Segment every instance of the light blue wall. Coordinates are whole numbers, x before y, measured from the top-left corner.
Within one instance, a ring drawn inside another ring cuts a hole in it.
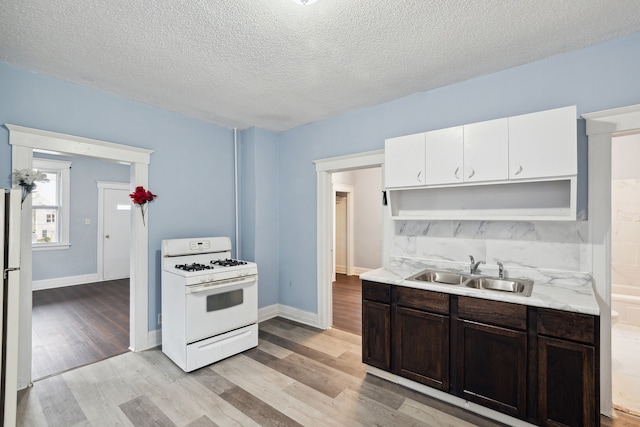
[[[640,103],[640,33],[631,36],[446,87],[414,95],[277,134],[258,129],[241,132],[241,150],[247,157],[241,159],[242,202],[243,246],[260,265],[260,307],[276,302],[313,313],[317,312],[316,263],[316,173],[312,160],[383,148],[385,138],[467,123],[575,104],[581,113]],[[104,140],[155,150],[150,167],[150,190],[160,195],[149,207],[149,295],[151,329],[156,329],[155,321],[160,305],[160,243],[162,239],[211,235],[234,235],[233,156],[233,132],[229,129],[77,85],[36,74],[0,63],[0,123],[9,123]],[[9,183],[11,151],[6,128],[0,128],[0,178]]]
[[[438,89],[410,96],[373,107],[290,130],[279,135],[279,164],[278,168],[280,188],[287,188],[279,197],[280,221],[280,303],[313,313],[317,313],[316,264],[316,175],[313,160],[323,158],[383,148],[385,138],[570,105],[577,105],[578,114],[640,103],[640,32],[627,37]]]
[[[156,320],[160,305],[160,247],[162,239],[211,235],[231,236],[233,242],[235,230],[233,180],[233,130],[95,90],[44,76],[5,64],[0,64],[0,124],[8,123],[108,141],[154,150],[149,170],[149,189],[160,196],[150,204],[148,211],[149,243],[149,315],[150,329],[157,329]],[[0,179],[4,185],[9,185],[11,169],[11,150],[8,140],[8,130],[0,126]]]
[[[250,128],[242,132],[240,149],[241,167],[240,186],[242,190],[240,210],[241,216],[241,258],[256,262],[259,267],[259,304],[262,308],[279,302],[279,253],[278,249],[279,209],[277,202],[280,192],[288,190],[278,188],[278,161],[277,134],[262,129]]]
[[[97,181],[124,182],[129,183],[129,166],[110,162],[78,157],[68,157],[38,154],[37,158],[45,158],[72,162],[70,174],[70,210],[69,227],[70,248],[63,250],[33,251],[33,263],[32,270],[33,280],[41,280],[97,273],[97,234],[98,212],[98,196]],[[90,224],[85,224],[85,219],[90,219]]]

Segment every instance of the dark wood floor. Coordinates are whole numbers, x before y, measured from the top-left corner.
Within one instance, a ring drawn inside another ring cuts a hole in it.
[[[35,380],[108,358],[128,351],[129,341],[129,279],[116,280],[37,291],[33,292],[32,380]]]
[[[358,276],[348,276],[344,274],[336,274],[336,280],[333,284],[333,291],[332,295],[333,307],[333,327],[339,329],[359,335],[361,335],[361,330],[362,304],[361,297],[362,293],[361,288],[361,281]]]

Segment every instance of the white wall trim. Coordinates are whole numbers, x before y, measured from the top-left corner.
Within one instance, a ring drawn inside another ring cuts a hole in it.
[[[124,145],[8,124],[4,124],[9,131],[9,142],[12,147],[12,169],[32,169],[34,150],[70,155],[77,155],[126,163],[131,165],[131,177],[130,181],[132,186],[148,186],[148,167],[152,150]],[[149,291],[148,268],[148,228],[144,226],[140,215],[132,215],[131,231],[130,314],[130,346],[132,350],[137,351],[148,349],[148,297]],[[31,237],[31,198],[27,198],[23,204],[21,240],[30,244],[23,244],[21,250],[19,348],[18,389],[26,388],[31,382],[32,336],[32,253],[30,241]]]
[[[592,264],[591,268],[595,286],[595,293],[601,309],[600,324],[600,333],[601,349],[600,353],[601,393],[601,412],[605,415],[611,417],[613,412],[611,370],[612,372],[611,341],[611,176],[611,151],[612,137],[618,134],[640,129],[640,104],[616,109],[585,114],[581,115],[586,121],[586,129],[589,151],[588,155],[589,185],[588,190],[589,236]]]
[[[318,315],[314,313],[307,312],[299,309],[284,305],[278,303],[278,316],[300,323],[315,327],[319,327],[318,320]]]
[[[258,309],[258,322],[262,322],[277,317],[281,317],[300,323],[315,327],[318,327],[318,318],[317,314],[301,310],[288,306],[280,304],[275,304]]]
[[[335,206],[336,192],[342,192],[347,194],[346,199],[347,206],[346,207],[346,241],[346,264],[344,267],[344,274],[353,275],[355,243],[355,231],[354,204],[355,190],[353,185],[338,183],[334,183],[333,188],[334,192],[333,197],[334,197],[333,206]],[[333,244],[334,262],[335,264],[336,241],[336,228],[335,207],[333,210]],[[336,274],[338,271],[338,267],[336,263],[335,268]],[[335,282],[335,275],[333,278]]]
[[[260,308],[258,311],[258,322],[262,322],[278,316],[279,311],[278,310],[278,304],[273,304],[268,306]]]
[[[104,234],[104,189],[126,190],[130,190],[131,187],[129,183],[103,181],[97,181],[98,195],[97,224],[97,270],[98,280],[100,281],[104,280],[104,242],[103,238]]]
[[[288,306],[280,304],[274,304],[259,309],[258,322],[262,322],[275,317],[281,317],[300,323],[315,327],[318,327],[318,318],[317,314],[301,310]]]
[[[62,287],[93,283],[100,281],[97,273],[80,275],[39,280],[32,280],[32,291],[58,288]]]
[[[162,333],[161,335],[162,330],[160,327],[159,329],[153,330],[148,332],[147,341],[148,348],[152,348],[156,347],[161,346],[162,342]],[[136,351],[134,349],[130,348],[128,348],[132,351]]]
[[[353,275],[359,275],[363,274],[372,270],[371,268],[358,267],[354,267],[354,270]]]
[[[316,165],[317,177],[317,286],[318,313],[317,324],[318,328],[327,329],[332,326],[332,290],[331,281],[333,274],[333,252],[332,248],[333,234],[333,212],[336,208],[332,202],[334,195],[331,174],[334,172],[380,166],[384,165],[384,150],[373,151],[331,158],[322,159],[314,161]],[[389,228],[387,217],[383,214],[383,247],[387,247],[386,242],[388,238],[387,226]]]

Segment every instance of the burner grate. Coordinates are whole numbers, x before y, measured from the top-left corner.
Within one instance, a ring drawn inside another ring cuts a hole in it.
[[[248,263],[247,262],[239,260],[231,259],[220,259],[218,260],[213,261],[209,262],[212,264],[217,265],[224,267],[237,266],[241,265],[245,265]]]
[[[213,267],[211,266],[198,263],[193,263],[191,264],[177,264],[176,263],[175,268],[186,271],[190,272],[193,271],[197,271],[213,269]]]

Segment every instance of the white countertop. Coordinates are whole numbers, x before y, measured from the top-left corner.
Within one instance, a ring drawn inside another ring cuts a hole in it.
[[[374,270],[361,274],[360,279],[383,283],[416,288],[453,294],[526,305],[594,315],[600,315],[600,309],[593,290],[591,275],[583,273],[522,269],[510,271],[507,269],[507,278],[526,278],[534,281],[533,291],[530,297],[496,291],[474,289],[465,286],[409,281],[405,279],[427,268],[440,270],[453,271],[460,273],[468,273],[462,268],[452,268],[451,264],[426,263],[407,259],[393,259],[387,267]]]

